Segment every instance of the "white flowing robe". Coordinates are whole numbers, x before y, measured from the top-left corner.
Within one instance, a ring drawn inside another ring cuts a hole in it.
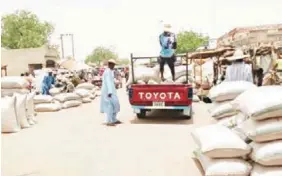
[[[243,63],[233,63],[233,64],[227,67],[226,72],[226,76],[225,81],[244,81],[253,82],[252,69],[250,65]]]
[[[112,113],[112,114],[116,113],[120,111],[120,106],[114,81],[114,73],[111,69],[107,68],[104,72],[102,78],[102,83],[101,98],[100,109],[101,113]],[[113,95],[110,97],[108,97],[109,94]]]

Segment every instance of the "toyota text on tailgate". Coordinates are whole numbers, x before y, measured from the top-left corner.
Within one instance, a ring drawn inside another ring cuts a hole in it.
[[[129,90],[129,100],[138,118],[146,117],[146,111],[154,109],[164,109],[179,110],[183,111],[184,115],[191,117],[192,107],[193,89],[191,85],[187,84],[165,84],[155,85],[157,84],[151,85],[139,85],[133,84]]]

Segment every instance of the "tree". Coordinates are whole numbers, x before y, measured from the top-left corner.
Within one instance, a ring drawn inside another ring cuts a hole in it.
[[[29,48],[34,48],[43,46],[44,44],[48,44],[48,40],[51,34],[53,33],[54,29],[53,25],[47,22],[41,22],[37,16],[31,12],[22,10],[21,11],[17,11],[14,13],[3,16],[1,19],[2,24],[1,25],[2,29],[1,38],[2,38],[1,42],[2,46],[10,49]]]
[[[100,46],[98,47],[97,47],[93,50],[91,54],[87,56],[85,62],[88,63],[95,63],[100,65],[101,63],[110,59],[114,59],[117,60],[118,56],[115,52],[112,51],[112,49],[106,47]]]
[[[177,46],[176,53],[181,54],[179,53],[184,53],[194,51],[201,46],[205,44],[209,41],[209,37],[205,37],[202,35],[192,31],[184,31],[177,34]]]

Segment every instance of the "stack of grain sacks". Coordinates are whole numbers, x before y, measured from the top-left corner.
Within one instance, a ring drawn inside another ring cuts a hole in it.
[[[252,172],[252,176],[265,175],[282,175],[282,86],[265,86],[254,89],[247,91],[239,96],[232,102],[232,106],[237,110],[250,118],[237,126],[237,129],[253,141],[250,145],[253,149],[250,157],[254,162],[254,169]]]
[[[54,97],[55,103],[55,104],[59,104],[62,105],[62,108],[67,109],[67,108],[76,107],[80,106],[82,104],[82,100],[80,96],[75,93],[63,93],[59,94]]]
[[[224,82],[212,88],[209,93],[209,97],[211,98],[213,102],[213,106],[209,111],[212,117],[216,122],[220,124],[228,127],[231,128],[235,126],[245,120],[246,120],[247,117],[241,113],[238,113],[235,108],[233,108],[232,104],[233,100],[241,94],[248,90],[255,89],[256,87],[255,85],[249,82],[241,81],[235,81],[233,82]]]
[[[82,98],[82,102],[84,103],[88,103],[91,102],[91,100],[95,99],[98,95],[99,88],[90,83],[82,83],[78,85],[77,86],[75,92]],[[89,100],[90,98],[90,101]]]
[[[3,133],[8,133],[17,132],[24,128],[28,128],[37,123],[37,121],[35,118],[34,105],[33,98],[35,95],[35,93],[31,93],[26,89],[29,84],[25,78],[21,77],[3,77],[1,80],[1,86],[2,90],[1,91],[2,95],[1,114],[1,127]]]
[[[55,102],[53,97],[49,95],[37,95],[34,97],[35,111],[38,112],[53,112],[61,110],[62,108],[61,104]]]
[[[201,164],[206,176],[249,176],[251,172],[252,166],[249,162],[245,161],[245,157],[251,152],[251,147],[247,144],[237,135],[230,129],[224,126],[217,124],[213,124],[195,129],[192,133],[192,136],[194,140],[198,147],[194,152],[195,157]]]

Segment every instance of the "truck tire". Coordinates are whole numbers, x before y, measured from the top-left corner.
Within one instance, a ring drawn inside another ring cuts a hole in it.
[[[145,110],[141,110],[140,113],[135,114],[137,115],[137,118],[141,119],[146,117],[146,111]]]

